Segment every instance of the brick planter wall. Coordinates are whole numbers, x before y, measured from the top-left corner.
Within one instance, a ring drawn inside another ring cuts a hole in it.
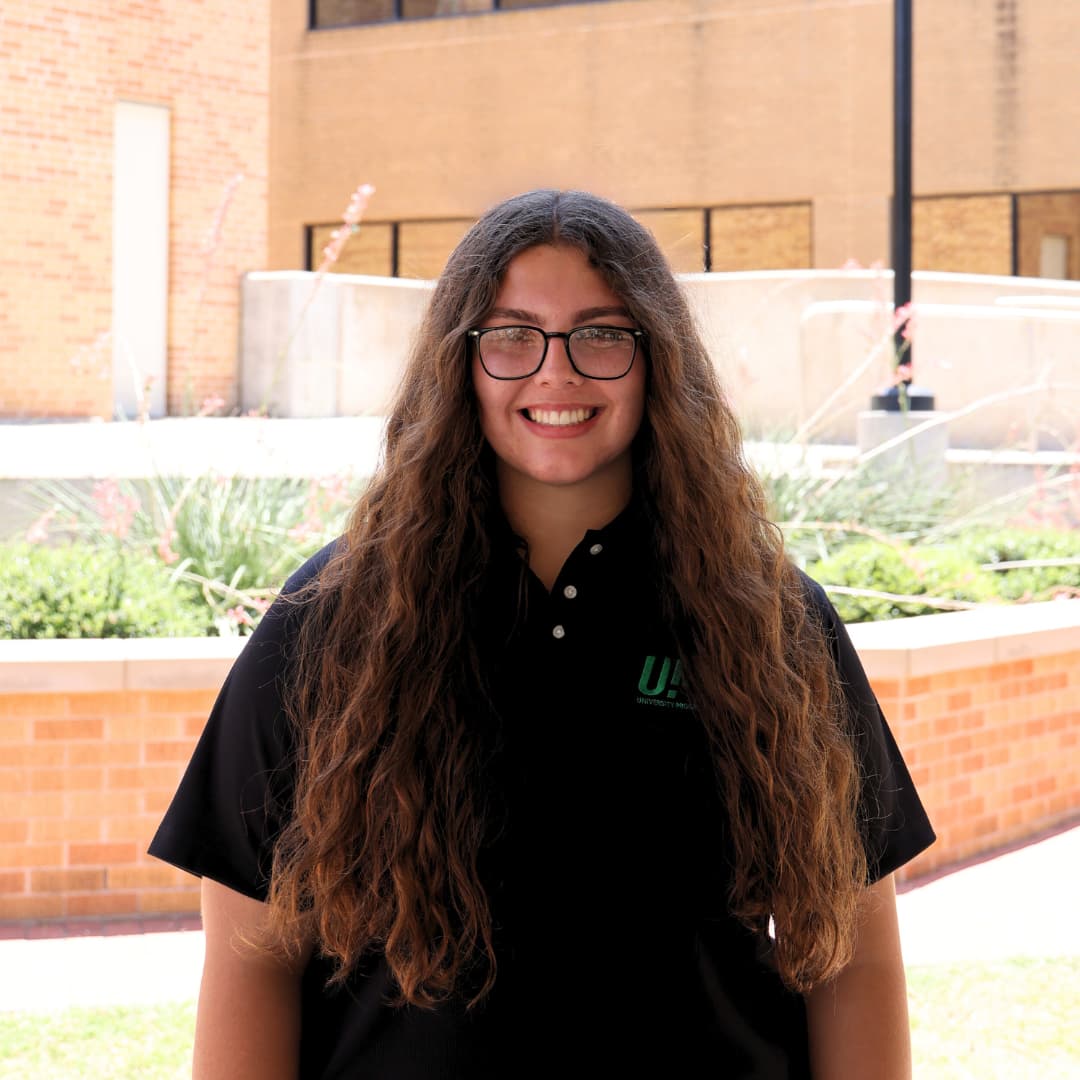
[[[219,686],[241,643],[237,640],[0,642],[0,921],[196,912],[199,886],[191,877],[148,858],[144,851],[183,770]],[[937,844],[900,873],[909,879],[1019,840],[1080,816],[1080,602],[1065,602],[955,614],[851,627],[852,636],[940,836]]]
[[[1080,816],[1080,605],[1072,601],[997,608],[850,627],[851,635],[938,833],[938,843],[905,868],[902,877],[913,878],[1023,839]]]
[[[197,880],[146,855],[145,849],[182,773],[220,685],[241,643],[231,640],[0,642],[0,920],[70,918],[198,911],[199,889]]]

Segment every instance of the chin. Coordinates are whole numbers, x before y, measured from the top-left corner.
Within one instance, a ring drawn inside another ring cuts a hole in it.
[[[614,462],[582,462],[556,461],[521,470],[526,475],[535,482],[558,487],[568,487],[599,480],[614,472]]]

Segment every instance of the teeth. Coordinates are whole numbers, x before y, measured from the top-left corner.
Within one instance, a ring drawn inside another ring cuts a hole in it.
[[[568,410],[525,409],[526,414],[533,422],[549,426],[567,426],[581,423],[595,415],[595,409],[576,408]]]

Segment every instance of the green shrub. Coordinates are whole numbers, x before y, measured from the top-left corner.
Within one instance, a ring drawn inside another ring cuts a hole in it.
[[[252,629],[276,589],[309,557],[342,531],[359,484],[346,476],[311,479],[201,475],[190,478],[155,476],[140,480],[100,481],[88,492],[84,485],[68,482],[44,482],[33,486],[26,500],[48,525],[47,536],[97,545],[105,544],[139,558],[150,557],[198,589],[212,613],[209,617],[220,633],[242,633]]]
[[[352,502],[346,483],[279,477],[259,478],[203,476],[188,480],[172,477],[155,477],[142,482],[142,503],[148,512],[137,520],[132,535],[161,552],[161,538],[168,537],[168,546],[190,574],[240,590],[278,588],[307,558],[343,530],[345,514]]]
[[[917,543],[923,536],[952,519],[970,503],[963,480],[942,481],[926,477],[917,468],[873,462],[868,466],[846,464],[823,470],[804,455],[788,452],[769,455],[759,448],[756,453],[756,473],[765,493],[769,517],[782,528],[789,553],[800,566],[825,558],[868,533],[887,536],[890,540]]]
[[[20,543],[0,546],[0,639],[206,636],[215,633],[211,613],[195,589],[177,580],[158,563],[147,557],[81,544],[54,548]]]
[[[953,548],[919,548],[861,540],[849,544],[831,556],[808,567],[808,573],[821,584],[879,591],[901,596],[923,596],[985,603],[996,598],[993,577],[970,558]],[[938,612],[940,608],[929,604],[839,593],[830,596],[843,621],[854,622],[889,619]]]
[[[1080,555],[1080,531],[1059,531],[1010,528],[973,530],[954,544],[955,548],[977,564],[995,564],[1021,561],[1075,559]],[[1025,567],[990,572],[994,580],[997,593],[1004,599],[1012,601],[1031,601],[1046,600],[1061,592],[1080,594],[1080,564],[1063,566]]]

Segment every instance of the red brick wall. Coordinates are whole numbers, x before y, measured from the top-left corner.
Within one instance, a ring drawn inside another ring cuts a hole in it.
[[[198,909],[198,884],[188,876],[145,855],[145,850],[201,731],[216,690],[12,695],[0,696],[0,919],[50,918],[193,911]]]
[[[1080,814],[1080,651],[1062,653],[902,680],[877,680],[875,687],[936,830],[939,842],[905,869],[905,877],[913,877],[1031,835]]]
[[[112,415],[111,303],[113,120],[117,100],[168,106],[171,114],[171,145],[167,391],[169,410],[175,413],[213,393],[235,401],[240,273],[266,266],[269,21],[267,0],[208,0],[194,5],[171,0],[138,0],[119,6],[84,0],[72,0],[61,8],[46,4],[7,4],[0,25],[0,235],[0,417]],[[220,241],[207,260],[206,241],[228,181],[239,172],[245,174],[228,211]]]
[[[198,690],[0,694],[0,920],[190,912],[198,909],[198,887],[193,878],[147,857],[144,851],[174,790],[215,696],[216,687]],[[1080,650],[908,679],[873,681],[939,835],[939,842],[900,873],[907,879],[1037,833],[1080,815]]]

